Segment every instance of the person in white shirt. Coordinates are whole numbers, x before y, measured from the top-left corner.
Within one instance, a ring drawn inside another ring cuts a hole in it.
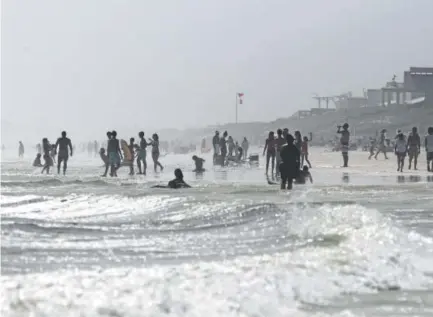
[[[403,172],[404,163],[407,152],[407,144],[403,133],[400,133],[396,141],[395,146],[395,153],[397,157],[398,168],[397,171]]]
[[[427,167],[428,171],[433,172],[433,127],[429,127],[428,130],[428,134],[425,138],[425,143],[424,141],[425,148],[427,155]]]

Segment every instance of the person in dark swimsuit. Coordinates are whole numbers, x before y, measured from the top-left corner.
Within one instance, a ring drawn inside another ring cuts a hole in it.
[[[195,155],[191,157],[195,164],[195,169],[192,171],[195,172],[200,173],[205,171],[204,167],[203,169],[203,164],[205,161],[204,159],[199,157]]]
[[[191,188],[191,186],[186,183],[183,178],[183,175],[182,171],[178,168],[174,170],[175,179],[169,181],[168,186],[160,185],[152,186],[152,188],[169,188],[174,189],[187,188]]]
[[[281,155],[282,163],[280,164],[281,182],[281,189],[286,189],[287,184],[287,189],[292,190],[293,180],[297,178],[300,171],[299,169],[300,165],[300,152],[294,144],[294,139],[292,135],[288,134],[286,138],[287,144],[282,147],[281,151]]]
[[[276,142],[273,131],[270,131],[267,139],[266,139],[264,148],[263,152],[263,156],[264,156],[266,152],[266,175],[268,175],[269,163],[270,159],[271,161],[271,175],[273,175],[275,165],[276,151]]]
[[[219,156],[221,166],[224,166],[227,154],[227,147],[226,142],[227,144],[226,138],[228,135],[227,131],[225,131],[220,139],[219,143],[220,157]]]
[[[47,138],[43,138],[42,142],[43,156],[45,163],[41,172],[43,174],[45,170],[49,175],[49,170],[53,163],[50,152],[52,147]]]
[[[62,161],[63,163],[63,175],[65,175],[67,168],[67,163],[69,158],[68,147],[70,152],[70,154],[71,158],[73,154],[73,150],[71,140],[65,136],[67,135],[65,131],[64,130],[61,134],[61,138],[58,138],[54,148],[55,148],[55,153],[57,153],[57,146],[59,149],[58,153],[57,168],[58,174],[60,174],[60,169]]]
[[[130,168],[130,172],[129,175],[133,175],[135,174],[134,167],[135,147],[136,149],[135,140],[132,136],[130,139],[130,144],[129,142],[128,148],[130,152],[131,156],[131,160],[132,161],[128,162]]]
[[[287,138],[283,137],[283,130],[279,129],[277,130],[276,147],[276,177],[280,177],[279,166],[281,163],[281,149],[286,143],[286,139]]]

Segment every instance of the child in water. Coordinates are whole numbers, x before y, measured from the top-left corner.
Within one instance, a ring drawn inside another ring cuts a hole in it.
[[[195,164],[195,170],[194,168],[193,172],[203,172],[206,170],[203,167],[203,162],[204,164],[205,160],[195,155],[191,157],[192,158]]]
[[[296,179],[296,184],[306,184],[306,183],[307,177],[312,184],[313,182],[313,180],[310,172],[308,166],[305,165],[301,171],[299,173],[297,178]]]
[[[33,163],[33,166],[36,167],[41,167],[43,166],[41,162],[41,154],[39,153],[37,153],[36,157]]]

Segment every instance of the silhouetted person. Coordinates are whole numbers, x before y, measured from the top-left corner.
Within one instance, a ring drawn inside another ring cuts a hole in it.
[[[184,188],[190,188],[191,186],[184,182],[183,178],[183,174],[181,170],[178,167],[174,172],[175,178],[168,183],[168,187],[171,188],[175,189]]]
[[[268,175],[269,163],[271,160],[271,176],[273,176],[274,169],[275,165],[276,151],[276,142],[273,131],[269,131],[268,137],[265,141],[265,145],[263,151],[263,156],[264,156],[266,152],[266,175]]]
[[[203,172],[206,170],[203,168],[203,164],[205,161],[204,159],[199,157],[195,155],[191,157],[195,164],[195,170],[194,168],[193,172],[199,172],[197,173]]]
[[[311,173],[309,172],[309,168],[308,166],[304,166],[302,170],[299,173],[296,179],[295,183],[298,184],[306,184],[306,180],[308,179],[311,183],[313,183],[313,179]]]
[[[24,146],[22,142],[23,141],[19,141],[19,158],[23,158],[24,152]]]
[[[141,174],[146,175],[147,167],[147,163],[146,159],[147,153],[147,146],[153,144],[151,143],[147,143],[147,142],[144,137],[144,133],[142,130],[138,135],[140,139],[139,148],[137,158],[137,165],[139,172],[138,174]],[[143,170],[142,167],[141,167],[143,164]]]
[[[292,135],[288,134],[286,138],[287,144],[282,147],[281,152],[281,157],[282,163],[280,164],[281,184],[281,189],[286,189],[286,183],[287,185],[287,189],[292,189],[293,180],[297,177],[299,173],[300,161],[300,152],[297,147],[293,144],[294,140]]]
[[[425,138],[424,144],[427,155],[427,170],[433,172],[433,127],[429,127],[428,130],[428,134]]]
[[[108,170],[110,166],[108,155],[103,147],[102,149],[101,147],[100,152],[100,156],[103,161],[104,161],[105,167],[105,171],[103,175],[100,176],[105,177],[106,177],[108,172]],[[108,148],[108,144],[111,139],[111,131],[109,131],[106,133],[107,139],[107,146]]]
[[[115,177],[117,177],[117,170],[120,166],[121,158],[122,160],[122,155],[119,140],[115,137],[117,137],[117,132],[112,130],[111,134],[111,138],[108,142],[107,147],[108,156],[110,168],[110,176]]]
[[[417,160],[419,153],[420,155],[421,143],[420,137],[419,135],[416,127],[412,127],[412,133],[410,133],[407,140],[407,144],[409,161],[408,169],[411,169],[412,164],[412,160],[414,163],[414,170],[417,170]]]
[[[58,174],[60,174],[60,169],[62,161],[63,163],[63,174],[65,175],[67,168],[67,163],[69,156],[68,149],[69,147],[70,155],[71,156],[73,155],[73,151],[72,144],[70,139],[66,137],[67,134],[64,130],[61,134],[61,136],[57,141],[54,148],[54,152],[56,153],[57,151],[57,147],[59,148],[58,152],[58,156],[57,165]]]
[[[159,147],[159,138],[158,134],[154,133],[152,136],[152,139],[148,139],[151,141],[152,151],[152,157],[154,164],[154,171],[157,172],[157,167],[159,166],[161,171],[163,170],[163,166],[162,165],[159,161],[160,152]]]
[[[227,144],[226,138],[228,135],[227,131],[225,131],[219,141],[220,159],[221,166],[224,166],[225,164],[225,160],[227,156]]]
[[[243,142],[242,140],[241,146],[243,150],[243,159],[246,160],[247,158],[248,151],[249,147],[249,143],[246,137],[244,137]]]
[[[343,158],[343,163],[344,163],[343,167],[348,167],[349,155],[349,150],[350,134],[349,129],[348,131],[349,126],[346,122],[342,127],[343,128],[341,131],[341,126],[336,127],[338,128],[337,133],[341,135],[340,140],[341,150]]]
[[[220,153],[219,148],[220,139],[219,136],[219,131],[215,131],[215,134],[212,140],[213,148],[214,152],[213,155],[213,157],[214,162]]]
[[[130,171],[129,175],[134,175],[134,173],[135,173],[133,164],[134,164],[135,142],[134,144],[135,140],[134,138],[130,138],[130,144],[128,146],[129,152],[130,150],[131,157],[131,161],[127,163],[129,163]]]
[[[43,166],[41,162],[41,154],[39,153],[37,153],[35,160],[34,158],[33,166],[36,167],[41,167]]]
[[[51,146],[47,138],[43,138],[42,143],[43,156],[45,163],[41,172],[43,174],[45,170],[49,175],[49,170],[53,163],[50,153],[51,151]]]

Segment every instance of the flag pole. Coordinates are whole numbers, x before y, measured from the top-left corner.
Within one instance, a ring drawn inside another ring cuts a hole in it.
[[[236,100],[235,115],[235,122],[237,125],[238,121],[238,93],[236,93]]]

